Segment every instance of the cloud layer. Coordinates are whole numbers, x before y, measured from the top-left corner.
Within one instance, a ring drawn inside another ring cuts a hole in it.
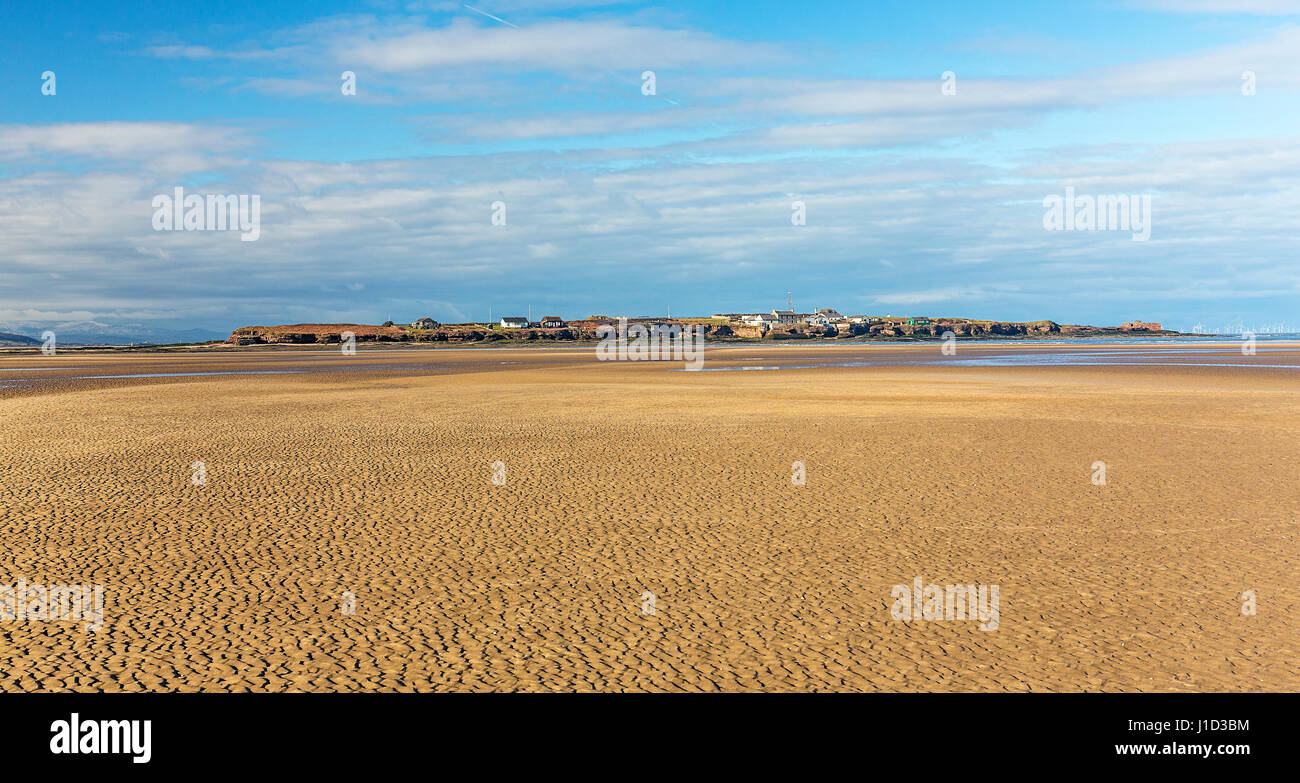
[[[172,41],[141,46],[136,53],[233,102],[261,95],[299,107],[277,115],[161,122],[148,118],[0,126],[0,292],[0,327],[32,329],[59,320],[195,325],[218,330],[271,321],[483,318],[530,305],[572,318],[596,312],[709,312],[770,308],[792,289],[803,307],[1073,321],[1162,320],[1186,327],[1200,319],[1286,319],[1300,279],[1286,259],[1300,232],[1300,139],[1269,127],[1300,86],[1300,28],[1287,25],[1218,46],[1118,65],[1080,66],[1063,75],[1014,76],[958,72],[949,95],[939,73],[864,77],[819,71],[809,54],[792,45],[737,39],[624,10],[619,3],[515,3],[487,9],[510,25],[437,3],[411,6],[412,16],[319,19],[242,42]],[[261,239],[244,244],[231,232],[155,232],[151,198],[178,185],[193,193],[256,193],[262,198]],[[1069,186],[1084,194],[1150,194],[1156,218],[1149,242],[1135,242],[1125,233],[1044,231],[1042,199]],[[1123,123],[1153,105],[1215,125],[1229,109],[1260,132],[1187,133],[1136,139]],[[401,152],[328,142],[335,119],[342,135],[400,136]],[[339,91],[341,70],[357,74],[357,96]],[[1260,3],[1255,13],[1284,13],[1283,3]],[[505,204],[506,225],[492,224],[495,202]],[[796,202],[806,209],[807,225],[791,224]],[[576,16],[548,17],[558,7],[578,10]]]

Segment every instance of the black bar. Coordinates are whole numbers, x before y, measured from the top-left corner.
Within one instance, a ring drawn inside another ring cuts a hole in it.
[[[524,696],[437,694],[9,694],[0,724],[8,760],[51,772],[115,769],[130,775],[197,771],[217,775],[249,770],[336,773],[412,766],[433,776],[452,774],[462,763],[498,774],[513,769],[625,772],[670,761],[679,774],[690,772],[693,758],[729,766],[804,765],[809,772],[848,765],[863,775],[883,774],[890,760],[924,775],[941,768],[1052,774],[1082,770],[1230,770],[1287,764],[1295,722],[1287,708],[1295,698],[1277,694],[864,694],[857,698],[809,701],[770,694],[694,699],[690,704],[661,698]],[[132,754],[52,754],[53,726],[75,713],[84,739],[88,721],[150,720],[149,761],[138,764]]]

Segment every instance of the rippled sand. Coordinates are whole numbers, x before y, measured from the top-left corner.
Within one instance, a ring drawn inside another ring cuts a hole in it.
[[[0,372],[0,583],[104,584],[107,606],[100,631],[71,622],[0,622],[0,690],[1296,690],[1300,683],[1297,526],[1300,490],[1300,372],[1273,367],[987,367],[893,364],[754,372],[670,372],[664,363],[596,363],[591,349],[398,351],[342,359],[335,353],[0,356],[3,368],[71,367],[5,388],[20,373]],[[999,628],[981,632],[976,621],[894,621],[890,588],[918,577],[928,584],[999,585]],[[928,348],[709,347],[706,366],[772,366]],[[285,369],[311,372],[84,380],[85,376]],[[1300,365],[1295,348],[1251,358],[1262,364]],[[1243,591],[1256,592],[1257,614],[1242,615]],[[1207,353],[1202,363],[1242,363],[1244,357]],[[791,484],[794,461],[806,465],[806,486]],[[204,462],[206,485],[191,483],[194,462]],[[1106,485],[1094,485],[1095,461],[1106,462]]]

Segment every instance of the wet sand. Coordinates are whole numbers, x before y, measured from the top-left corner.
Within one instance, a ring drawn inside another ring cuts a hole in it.
[[[967,346],[945,363],[937,346],[708,346],[705,369],[776,366],[781,370],[684,372],[673,362],[595,362],[592,348],[328,352],[0,355],[0,583],[103,584],[107,606],[98,632],[71,621],[0,622],[0,690],[934,690],[1295,691],[1300,684],[1299,535],[1300,524],[1300,347],[1270,343],[1248,358],[1231,344],[1189,348],[1175,362],[1128,347]],[[894,620],[892,586],[925,583],[999,586],[998,628],[980,631],[978,620]],[[1115,365],[984,366],[971,358],[1126,350]],[[1243,592],[1255,591],[1257,614],[1242,614]],[[804,463],[806,485],[792,484],[793,462]],[[196,461],[204,462],[206,484],[191,483]],[[1106,484],[1093,484],[1096,461],[1105,462]]]

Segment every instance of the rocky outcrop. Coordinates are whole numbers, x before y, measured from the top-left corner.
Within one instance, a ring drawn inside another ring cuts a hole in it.
[[[706,337],[712,337],[717,339],[728,338],[761,339],[765,333],[763,327],[737,324],[730,325],[719,325],[714,328],[706,327]]]
[[[769,338],[775,340],[786,340],[809,339],[832,337],[836,336],[836,330],[832,327],[801,323],[773,327],[768,334]]]
[[[940,338],[950,330],[956,337],[986,337],[1047,336],[1061,334],[1061,326],[1051,321],[1030,322],[1026,323],[974,321],[961,319],[942,319],[929,324],[908,324],[900,322],[875,323],[867,327],[867,333],[874,337],[923,337]]]
[[[236,329],[226,341],[237,345],[268,344],[316,344],[341,342],[343,332],[351,332],[358,342],[375,341],[395,342],[409,340],[409,334],[404,328],[353,324],[295,324],[266,327],[262,326],[252,326]]]

